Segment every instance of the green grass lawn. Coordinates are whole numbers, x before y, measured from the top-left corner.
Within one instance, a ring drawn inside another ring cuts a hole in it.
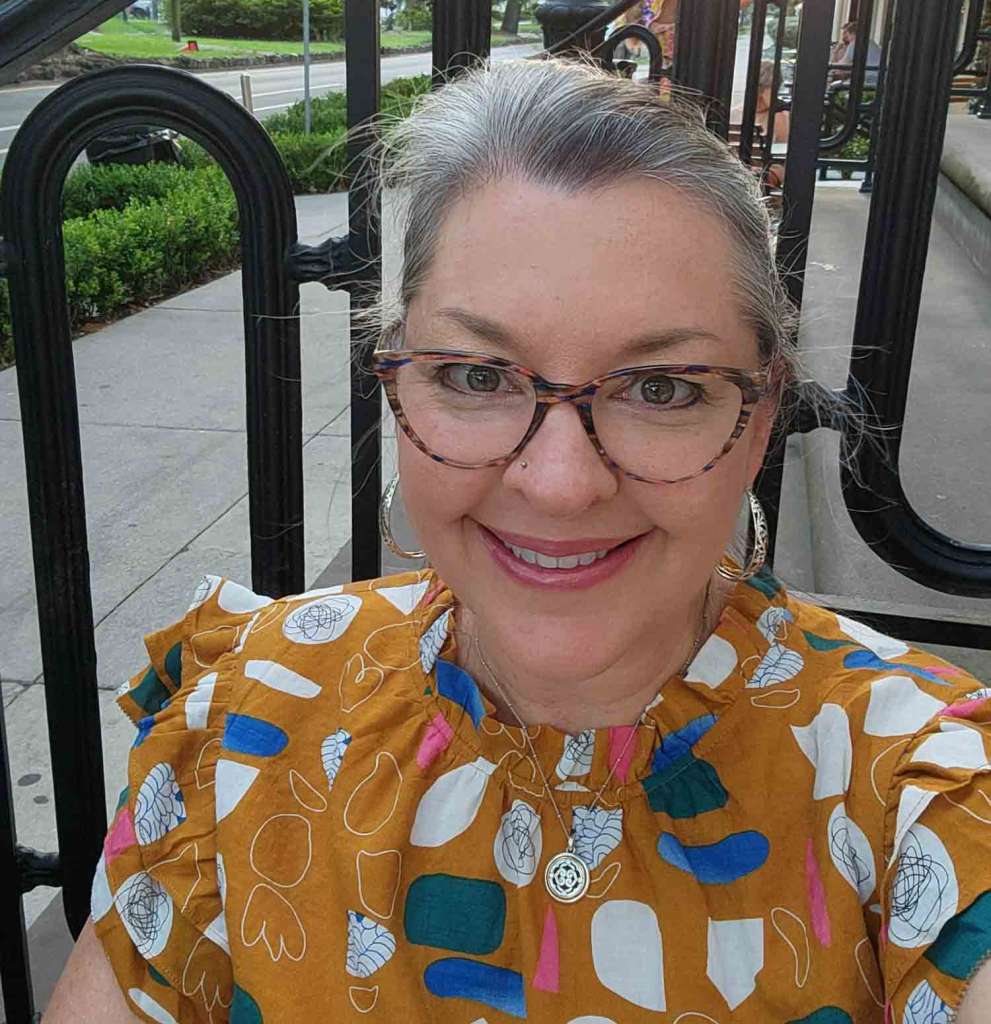
[[[135,59],[161,58],[177,56],[189,39],[196,39],[199,50],[187,55],[193,58],[232,57],[244,57],[256,53],[302,54],[302,42],[212,38],[184,34],[182,43],[175,43],[167,26],[131,18],[125,23],[119,16],[102,24],[99,29],[82,35],[77,41],[81,47],[109,55]],[[382,47],[394,48],[428,46],[431,40],[431,31],[394,31],[381,33]],[[344,41],[311,42],[311,53],[343,53]],[[497,43],[511,38],[494,31],[493,42]],[[521,32],[532,34],[531,26],[521,26]]]

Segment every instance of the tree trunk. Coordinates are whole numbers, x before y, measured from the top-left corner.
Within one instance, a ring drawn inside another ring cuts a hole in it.
[[[181,28],[181,0],[169,0],[169,18],[171,25],[173,42],[181,42],[182,35]]]
[[[521,13],[521,0],[506,0],[506,4],[501,27],[501,32],[514,35],[518,34],[519,24]]]

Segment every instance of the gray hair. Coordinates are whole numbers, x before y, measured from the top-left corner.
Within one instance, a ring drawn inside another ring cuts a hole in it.
[[[411,116],[389,128],[383,150],[382,185],[397,189],[404,197],[401,225],[403,265],[399,286],[398,320],[402,320],[431,267],[442,225],[453,204],[482,185],[511,177],[571,192],[601,188],[640,175],[669,185],[719,219],[733,241],[733,292],[742,320],[755,331],[761,364],[771,369],[778,388],[795,378],[795,313],[775,265],[771,225],[756,178],[719,138],[706,129],[699,107],[660,97],[655,89],[576,62],[516,60],[475,68],[420,99]]]

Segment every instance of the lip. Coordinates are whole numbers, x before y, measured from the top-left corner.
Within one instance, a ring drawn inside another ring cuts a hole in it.
[[[493,530],[477,523],[480,538],[497,566],[517,583],[545,590],[571,591],[592,588],[620,573],[635,556],[650,532],[631,538],[607,540],[599,539],[551,542]],[[548,569],[521,560],[505,547],[504,540],[515,545],[559,557],[611,547],[608,555],[587,566],[578,566],[572,569]]]

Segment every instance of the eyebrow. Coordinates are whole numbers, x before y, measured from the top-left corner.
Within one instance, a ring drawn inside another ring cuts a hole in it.
[[[689,341],[724,342],[720,336],[702,327],[684,326],[643,333],[630,339],[623,345],[618,354],[622,356],[642,356],[651,353],[658,353]],[[462,327],[478,338],[519,356],[519,348],[511,331],[499,324],[484,317],[456,307],[445,307],[438,310],[437,315]]]

